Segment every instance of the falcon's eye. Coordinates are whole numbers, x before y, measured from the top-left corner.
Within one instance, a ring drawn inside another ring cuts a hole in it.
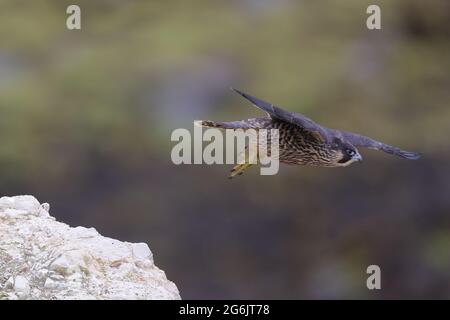
[[[350,149],[347,149],[346,151],[349,156],[353,156],[355,153],[356,152]]]

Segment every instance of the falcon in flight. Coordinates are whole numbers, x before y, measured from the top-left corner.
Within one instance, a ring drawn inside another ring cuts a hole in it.
[[[231,88],[236,92],[248,100],[255,106],[267,113],[266,117],[229,122],[201,121],[196,122],[196,125],[213,128],[230,129],[279,129],[279,162],[296,165],[308,165],[328,167],[344,167],[356,162],[363,161],[357,147],[363,147],[382,151],[386,153],[417,161],[421,155],[414,152],[405,151],[393,146],[388,145],[365,136],[340,130],[327,128],[316,123],[305,116],[297,113],[292,113],[236,89]],[[243,173],[251,165],[249,162],[235,166],[231,172],[230,178]]]

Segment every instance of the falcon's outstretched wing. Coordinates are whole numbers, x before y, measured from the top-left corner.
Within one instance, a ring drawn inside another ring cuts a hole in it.
[[[300,114],[296,113],[292,113],[284,110],[269,103],[233,88],[230,88],[251,102],[257,107],[268,113],[269,116],[273,119],[277,119],[285,121],[299,126],[315,135],[319,139],[323,140],[325,142],[330,142],[332,138],[327,130],[323,127],[319,125],[312,120]]]
[[[377,150],[380,150],[386,153],[391,154],[412,160],[416,160],[420,158],[421,154],[419,153],[406,151],[393,146],[388,145],[365,136],[349,132],[338,130],[334,130],[341,133],[343,138],[349,142],[356,147],[364,147]]]

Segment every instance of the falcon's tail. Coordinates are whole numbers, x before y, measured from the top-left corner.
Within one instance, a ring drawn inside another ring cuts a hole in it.
[[[207,120],[199,120],[194,122],[195,125],[201,127],[215,128],[226,129],[247,129],[251,128],[249,124],[245,121],[241,121],[223,122],[218,122]]]

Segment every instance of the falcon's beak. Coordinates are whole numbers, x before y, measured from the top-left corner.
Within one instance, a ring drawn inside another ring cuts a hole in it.
[[[358,153],[356,154],[355,154],[353,158],[355,162],[361,162],[363,160],[362,156]]]

